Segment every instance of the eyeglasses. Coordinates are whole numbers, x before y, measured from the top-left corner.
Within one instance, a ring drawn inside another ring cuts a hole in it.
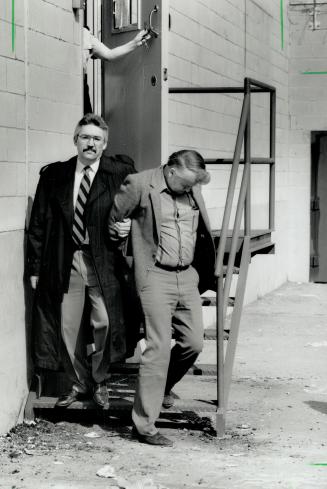
[[[93,140],[95,144],[98,144],[105,140],[102,137],[98,136],[91,136],[83,134],[84,135],[78,135],[79,138],[84,142],[91,142],[89,141]]]

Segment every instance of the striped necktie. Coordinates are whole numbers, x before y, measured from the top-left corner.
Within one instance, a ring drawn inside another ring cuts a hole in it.
[[[76,204],[74,215],[72,231],[72,235],[73,239],[78,246],[84,241],[85,237],[85,230],[84,213],[88,196],[90,189],[91,185],[91,181],[88,172],[90,170],[90,166],[86,166],[83,170],[84,174],[79,188]]]

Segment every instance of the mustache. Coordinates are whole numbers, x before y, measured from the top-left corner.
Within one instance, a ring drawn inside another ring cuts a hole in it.
[[[90,151],[94,152],[95,154],[96,150],[94,148],[90,147],[89,147],[85,149],[84,148],[83,152]]]

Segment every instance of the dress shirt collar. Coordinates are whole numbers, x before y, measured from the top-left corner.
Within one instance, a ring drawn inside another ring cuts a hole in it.
[[[99,167],[100,161],[100,159],[89,165],[91,172],[95,175],[97,172]],[[86,165],[83,165],[77,157],[76,173],[82,173]]]

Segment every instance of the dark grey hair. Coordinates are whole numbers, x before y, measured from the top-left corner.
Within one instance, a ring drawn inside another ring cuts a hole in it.
[[[206,170],[205,162],[203,158],[197,151],[191,150],[180,150],[180,151],[172,153],[169,158],[167,164],[168,167],[173,167],[183,169],[187,168],[187,169],[196,173],[197,177],[197,183],[205,184],[209,183],[210,179],[210,174]]]
[[[74,133],[73,139],[75,144],[76,144],[78,136],[82,126],[89,125],[93,125],[102,129],[105,132],[104,139],[106,143],[108,140],[108,133],[109,129],[107,124],[103,118],[97,115],[92,113],[89,113],[84,115],[82,119],[77,123]]]

